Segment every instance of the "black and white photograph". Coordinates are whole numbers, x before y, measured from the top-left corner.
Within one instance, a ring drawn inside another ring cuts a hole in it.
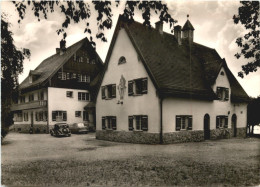
[[[1,13],[1,186],[172,186],[260,186],[260,32],[259,1],[239,1],[235,0],[207,1],[198,0],[134,1],[91,1],[61,0],[51,1],[37,0],[9,1],[0,1]]]

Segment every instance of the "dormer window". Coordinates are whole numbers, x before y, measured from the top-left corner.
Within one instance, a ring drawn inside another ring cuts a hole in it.
[[[119,58],[118,65],[126,63],[126,58],[123,56],[122,56]]]
[[[217,94],[218,100],[224,101],[228,101],[229,99],[229,88],[219,87],[217,87]]]

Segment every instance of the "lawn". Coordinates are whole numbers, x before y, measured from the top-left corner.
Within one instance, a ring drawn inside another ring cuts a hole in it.
[[[259,146],[260,140],[255,138],[222,140],[197,143],[188,143],[168,145],[144,145],[122,144],[88,139],[83,136],[75,136],[75,141],[79,138],[79,143],[74,150],[66,155],[62,152],[51,159],[45,156],[35,156],[33,152],[28,153],[27,157],[32,159],[22,159],[16,155],[15,160],[9,158],[2,162],[2,184],[20,186],[95,186],[170,186],[174,185],[181,186],[201,186],[218,185],[222,186],[226,185],[231,186],[250,186],[260,184],[260,155]],[[4,157],[8,155],[4,145],[2,148]],[[15,146],[15,141],[5,146]]]

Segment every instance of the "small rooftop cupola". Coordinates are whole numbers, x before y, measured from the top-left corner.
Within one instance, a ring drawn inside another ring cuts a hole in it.
[[[184,40],[188,40],[191,44],[193,42],[194,34],[194,30],[195,30],[194,28],[189,20],[189,15],[187,15],[187,20],[182,29],[182,37]]]
[[[159,31],[160,34],[163,34],[163,22],[161,21],[159,21],[155,23],[155,29]]]

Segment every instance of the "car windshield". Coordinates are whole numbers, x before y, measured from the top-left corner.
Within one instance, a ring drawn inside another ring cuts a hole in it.
[[[84,124],[82,123],[78,123],[78,127],[84,127]]]

